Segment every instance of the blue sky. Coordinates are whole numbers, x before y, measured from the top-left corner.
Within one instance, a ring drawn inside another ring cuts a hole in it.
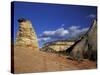
[[[61,40],[63,39],[76,38],[79,34],[84,33],[87,31],[91,24],[91,21],[92,19],[97,17],[97,7],[95,6],[83,6],[75,5],[71,5],[53,4],[39,3],[23,2],[14,2],[14,39],[15,41],[17,30],[18,32],[18,24],[17,20],[21,17],[25,18],[29,20],[31,20],[32,23],[37,35],[39,44],[39,47],[42,47],[42,44],[50,41]]]

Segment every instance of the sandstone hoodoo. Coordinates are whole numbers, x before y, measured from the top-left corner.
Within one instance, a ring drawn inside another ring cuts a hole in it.
[[[36,34],[34,28],[33,29],[31,21],[27,20],[23,18],[19,18],[21,19],[18,19],[19,25],[19,31],[17,32],[16,45],[17,46],[25,47],[32,48],[37,48],[38,50],[38,43]]]

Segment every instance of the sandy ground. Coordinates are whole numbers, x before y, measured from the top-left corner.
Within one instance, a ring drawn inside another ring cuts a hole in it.
[[[41,72],[56,71],[62,71],[75,70],[90,69],[95,69],[96,67],[96,63],[88,60],[84,60],[83,62],[79,63],[77,61],[73,61],[68,59],[65,58],[67,57],[59,56],[56,54],[43,52],[41,51],[31,49],[23,48],[16,47],[14,50],[14,73],[22,73],[37,72]]]

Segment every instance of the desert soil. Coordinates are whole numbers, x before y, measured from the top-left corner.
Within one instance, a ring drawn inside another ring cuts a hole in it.
[[[14,73],[22,73],[37,72],[43,72],[58,71],[62,71],[75,70],[90,69],[95,69],[96,67],[96,62],[91,61],[87,60],[82,61],[84,62],[79,63],[76,61],[71,60],[67,59],[65,58],[67,57],[57,55],[57,54],[52,53],[48,53],[37,50],[25,48],[19,47],[15,47],[14,52]]]

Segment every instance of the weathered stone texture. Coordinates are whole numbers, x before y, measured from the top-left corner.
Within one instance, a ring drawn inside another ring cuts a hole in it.
[[[17,32],[16,45],[17,46],[21,46],[33,48],[38,48],[38,44],[37,37],[35,31],[32,26],[32,23],[28,20],[24,20],[26,19],[22,20],[24,19],[19,20],[21,19],[18,20],[19,24],[19,31]]]

